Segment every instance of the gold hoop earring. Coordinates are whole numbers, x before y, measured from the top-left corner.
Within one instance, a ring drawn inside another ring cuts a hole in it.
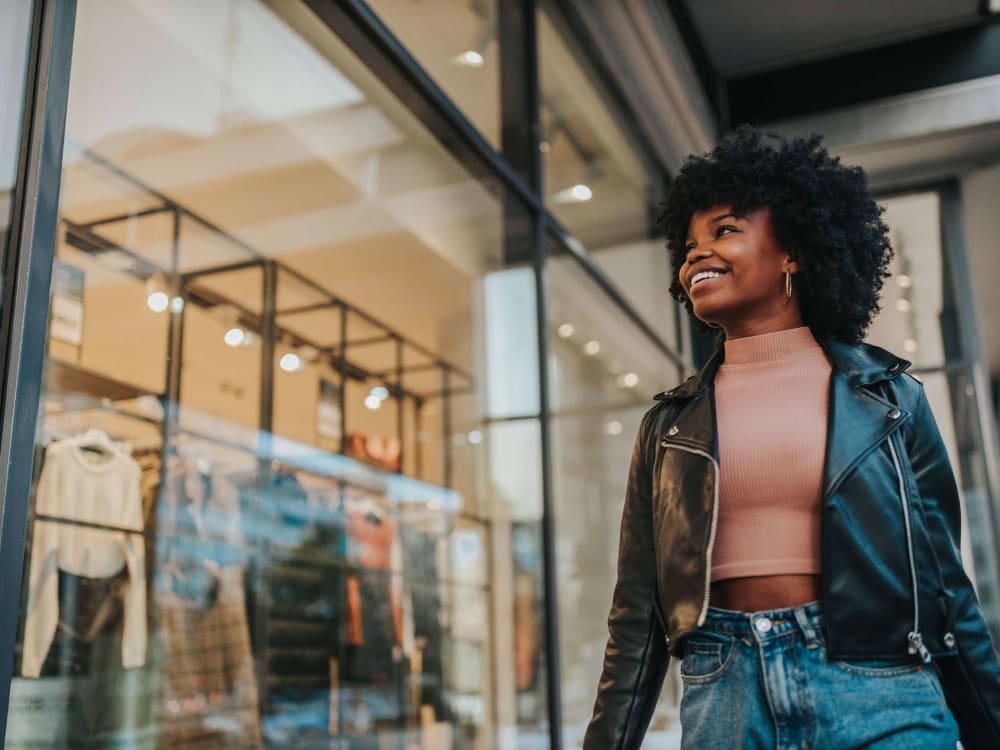
[[[790,272],[786,269],[785,276],[785,284],[786,304],[791,298],[791,277]]]

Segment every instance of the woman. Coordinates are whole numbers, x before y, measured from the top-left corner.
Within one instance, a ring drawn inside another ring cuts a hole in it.
[[[708,155],[688,158],[672,183],[661,219],[674,271],[670,292],[720,344],[701,371],[657,399],[641,421],[630,466],[603,674],[584,746],[588,750],[636,750],[642,743],[671,655],[679,659],[684,690],[680,711],[683,749],[765,748],[953,750],[960,736],[965,749],[1000,748],[1000,666],[972,584],[961,566],[959,493],[943,442],[920,381],[904,371],[912,363],[862,340],[874,314],[893,251],[862,169],[843,166],[820,146],[821,136],[789,140],[742,125]]]

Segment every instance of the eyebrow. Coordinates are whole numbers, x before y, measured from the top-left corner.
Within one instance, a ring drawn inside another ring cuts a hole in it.
[[[731,212],[727,213],[721,214],[709,220],[709,225],[715,224],[723,219],[730,217],[736,219],[742,218]],[[691,239],[690,234],[689,234],[686,239],[687,240]]]

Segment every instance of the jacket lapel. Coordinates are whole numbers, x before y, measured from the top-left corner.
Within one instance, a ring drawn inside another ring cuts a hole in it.
[[[857,462],[911,417],[911,413],[887,399],[876,389],[866,387],[897,376],[911,365],[910,361],[897,357],[886,350],[866,343],[848,344],[828,339],[817,339],[833,362],[830,383],[826,454],[823,479],[823,499],[830,497]],[[901,414],[894,419],[889,416],[895,406]]]

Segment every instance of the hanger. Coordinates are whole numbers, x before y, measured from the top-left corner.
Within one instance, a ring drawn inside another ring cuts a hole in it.
[[[101,453],[107,456],[116,456],[121,455],[122,451],[111,439],[104,431],[97,428],[90,428],[83,434],[68,440],[76,447],[83,450],[89,450]]]

